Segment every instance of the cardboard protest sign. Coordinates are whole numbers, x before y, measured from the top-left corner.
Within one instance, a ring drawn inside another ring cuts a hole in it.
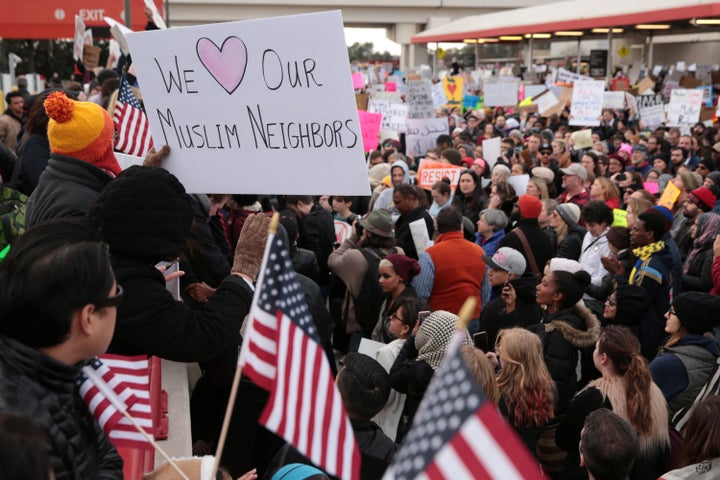
[[[668,120],[668,126],[674,127],[691,126],[699,121],[703,100],[703,90],[693,89],[676,88],[672,91],[668,108],[667,116]]]
[[[655,82],[649,77],[645,77],[637,84],[638,91],[640,94],[644,94],[647,90],[654,90],[655,86]]]
[[[172,152],[162,165],[179,178],[190,193],[217,192],[259,194],[314,194],[369,195],[369,188],[360,127],[352,86],[340,11],[317,13],[246,21],[130,33],[126,36],[130,47],[155,145],[169,144]],[[277,32],[292,32],[292,42]]]
[[[598,126],[600,123],[600,117],[602,113],[604,91],[605,81],[596,80],[575,81],[574,85],[572,98],[571,113],[569,124],[575,126]]]
[[[358,113],[362,136],[364,151],[369,152],[377,148],[379,141],[379,136],[382,120],[382,114],[376,113],[370,113],[362,110],[358,110]]]
[[[437,146],[437,139],[440,135],[447,134],[449,129],[447,116],[442,118],[412,119],[407,119],[406,146],[406,150],[408,154],[412,154],[416,156],[424,155],[428,150]]]
[[[691,76],[682,76],[680,80],[679,85],[680,87],[685,88],[692,89],[698,87],[703,84],[702,80],[698,80]]]
[[[605,109],[624,109],[625,105],[625,91],[605,91],[603,95],[602,108]]]
[[[446,76],[443,80],[442,84],[446,100],[446,103],[453,105],[458,105],[462,104],[464,79],[460,76]]]
[[[489,107],[502,106],[515,106],[518,102],[518,91],[519,81],[515,79],[509,81],[501,79],[487,79],[484,83],[483,94],[484,92],[484,105]]]
[[[360,93],[362,94],[357,94],[355,95],[356,101],[356,105],[358,110],[367,110],[367,108],[369,100],[369,95],[366,93]]]
[[[674,204],[681,192],[679,188],[674,185],[674,184],[671,180],[667,185],[660,198],[656,204],[660,206],[664,206],[670,210],[672,210]]]
[[[101,48],[96,46],[89,45],[85,45],[83,50],[82,61],[84,65],[88,68],[96,68],[99,64],[100,56],[101,52]]]
[[[425,189],[430,190],[435,183],[442,180],[442,178],[447,178],[451,181],[450,188],[454,191],[458,184],[460,173],[466,168],[449,164],[424,159],[420,161],[416,178],[418,185]]]
[[[123,54],[129,54],[129,47],[125,35],[127,33],[131,32],[133,31],[116,20],[110,17],[105,16],[104,19],[107,24],[110,25],[110,31],[119,45],[120,49]]]
[[[640,95],[636,97],[638,110],[640,117],[648,128],[652,128],[661,125],[665,120],[664,103],[662,94],[655,94],[653,95]]]
[[[578,150],[587,148],[591,148],[593,146],[592,135],[592,129],[584,129],[582,130],[576,131],[571,134],[571,137],[573,141],[573,149]]]
[[[432,86],[431,81],[418,78],[407,81],[406,96],[408,104],[408,118],[416,119],[423,118],[434,118],[434,108],[432,94]]]

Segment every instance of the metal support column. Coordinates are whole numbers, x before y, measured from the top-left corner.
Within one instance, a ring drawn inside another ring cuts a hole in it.
[[[577,54],[576,69],[576,73],[580,75],[581,61],[581,37],[578,37],[577,44]]]

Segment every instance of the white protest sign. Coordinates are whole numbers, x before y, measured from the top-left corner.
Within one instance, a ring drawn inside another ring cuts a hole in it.
[[[698,122],[700,117],[703,101],[703,90],[699,89],[691,89],[677,88],[672,90],[667,112],[668,126],[674,127],[691,126]]]
[[[587,76],[578,74],[567,70],[562,67],[558,69],[556,83],[567,83],[572,84],[576,82],[581,81],[592,80],[592,78]]]
[[[425,220],[421,218],[421,219],[409,223],[412,239],[417,251],[418,255],[421,255],[429,245],[430,241],[428,230]]]
[[[602,109],[624,109],[625,105],[625,91],[606,91],[603,94]]]
[[[484,97],[484,105],[488,107],[503,106],[515,106],[518,102],[518,91],[519,81],[515,80],[491,79],[487,79],[484,83],[483,91]]]
[[[437,139],[440,135],[447,134],[449,129],[447,116],[440,118],[414,119],[407,119],[406,146],[407,153],[417,156],[424,155],[428,150],[437,146]]]
[[[144,157],[142,157],[115,152],[115,156],[122,170],[124,170],[134,165],[142,165],[144,161]]]
[[[414,119],[429,118],[434,118],[434,108],[432,96],[432,85],[430,80],[419,79],[417,80],[410,80],[407,82],[406,97],[408,104],[408,118]]]
[[[75,61],[82,60],[83,55],[85,24],[80,16],[76,14],[75,19],[75,27],[73,49],[73,57]]]
[[[598,126],[600,123],[600,118],[602,111],[605,81],[596,80],[583,80],[574,83],[569,124],[575,126]]]
[[[532,97],[533,99],[538,95],[546,90],[546,86],[544,85],[529,84],[524,86],[524,98]]]
[[[513,186],[517,196],[525,195],[530,176],[527,174],[522,174],[520,175],[511,175],[508,179],[508,183]]]
[[[167,27],[153,0],[145,0],[144,2],[147,7],[151,9],[152,13],[152,21],[158,28],[163,30],[168,28]]]
[[[119,47],[123,54],[129,54],[129,47],[126,40],[125,35],[126,33],[130,33],[133,31],[127,27],[114,19],[106,16],[107,17],[103,17],[106,23],[111,26],[110,31],[118,43]]]
[[[130,33],[126,35],[138,76],[155,145],[169,144],[172,152],[162,165],[179,178],[190,193],[218,192],[258,194],[314,194],[369,195],[369,188],[360,127],[344,38],[342,17],[339,11],[264,19]],[[290,41],[277,32],[293,32]]]
[[[405,132],[407,128],[407,120],[408,104],[396,103],[384,100],[378,100],[374,98],[369,98],[368,107],[367,111],[370,113],[378,113],[383,115],[381,128],[386,129],[393,130],[401,132]]]
[[[638,112],[646,127],[651,128],[658,126],[665,121],[664,103],[662,94],[654,94],[650,95],[640,95],[636,97]]]
[[[635,96],[626,91],[625,94],[625,100],[627,104],[628,109],[631,109],[637,112],[637,104]]]
[[[541,95],[537,97],[533,97],[533,104],[538,105],[538,112],[542,115],[548,110],[554,107],[559,101],[557,97],[552,90],[548,90]]]
[[[394,92],[378,91],[376,92],[372,92],[371,97],[375,99],[389,102],[402,103],[402,95],[398,92]]]
[[[483,140],[482,142],[483,154],[483,158],[488,164],[492,168],[495,164],[500,156],[501,148],[501,137],[492,137],[494,138]]]
[[[432,86],[433,104],[434,108],[439,108],[448,102],[444,89],[442,81],[437,83]]]

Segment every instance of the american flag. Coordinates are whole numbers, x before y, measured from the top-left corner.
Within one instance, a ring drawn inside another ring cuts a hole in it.
[[[92,359],[89,365],[83,367],[77,381],[80,394],[90,410],[110,440],[114,445],[135,448],[152,448],[152,446],[130,421],[123,415],[122,410],[126,408],[129,413],[144,430],[151,435],[154,433],[150,403],[148,367],[148,360],[146,356],[129,357],[117,355],[106,354]]]
[[[458,349],[464,334],[457,334],[448,348],[446,359],[434,375],[401,449],[395,456],[383,479],[455,479],[462,478],[511,480],[516,479],[543,479],[538,462],[528,451],[513,429],[503,418],[497,407],[486,399]]]
[[[144,157],[152,146],[152,140],[146,115],[129,84],[125,76],[123,75],[120,85],[116,104],[114,110],[113,118],[117,135],[114,148],[126,154]]]
[[[271,234],[268,239],[260,277],[250,313],[250,319],[238,363],[244,374],[260,387],[270,392],[270,397],[259,422],[283,438],[319,467],[334,475],[347,480],[359,479],[360,456],[351,426],[327,359],[322,348],[318,334],[282,238]]]

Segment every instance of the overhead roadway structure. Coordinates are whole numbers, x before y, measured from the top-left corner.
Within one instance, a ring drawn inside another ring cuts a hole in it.
[[[532,48],[533,38],[561,40],[578,39],[578,54],[580,38],[608,38],[608,51],[613,51],[612,45],[613,35],[623,34],[644,36],[647,44],[647,58],[643,59],[650,66],[653,62],[653,38],[660,34],[678,34],[678,42],[720,41],[720,2],[707,0],[607,0],[595,3],[584,0],[573,0],[466,17],[422,32],[412,37],[411,42],[418,44],[441,42],[461,42],[478,44],[504,42],[527,42],[525,64],[529,67],[532,63]],[[705,61],[715,63],[720,59],[715,48],[715,55]],[[612,70],[612,55],[608,55],[608,73]],[[662,39],[663,44],[673,40]]]

